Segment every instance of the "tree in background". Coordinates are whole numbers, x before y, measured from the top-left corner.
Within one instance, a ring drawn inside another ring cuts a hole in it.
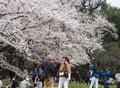
[[[60,0],[62,4],[70,3],[72,7],[73,5],[79,13],[79,11],[83,12],[87,12],[91,14],[95,12],[94,11],[98,10],[100,7],[102,2],[106,0]]]
[[[95,56],[95,61],[100,62],[101,66],[101,68],[110,67],[111,73],[114,74],[120,71],[119,66],[120,68],[120,62],[119,64],[120,60],[120,38],[117,39],[116,40],[114,39],[113,38],[111,34],[112,33],[109,33],[105,35],[104,39],[103,46],[105,50],[105,51],[100,52],[98,51],[95,52],[93,56]],[[120,37],[120,9],[116,7],[113,7],[109,5],[105,2],[103,2],[101,6],[100,14],[105,15],[109,22],[114,23],[117,31],[118,36]]]

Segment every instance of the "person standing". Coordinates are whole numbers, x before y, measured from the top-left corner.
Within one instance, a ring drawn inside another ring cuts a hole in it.
[[[91,81],[93,77],[93,73],[94,65],[92,64],[90,64],[89,69],[88,76],[91,84]]]
[[[44,88],[48,88],[47,87],[49,81],[50,87],[50,88],[54,88],[54,79],[53,81],[54,70],[55,66],[54,68],[53,58],[54,59],[52,55],[48,55],[47,57],[48,58],[44,60],[42,64],[42,68],[46,75],[46,76],[44,80]]]
[[[79,76],[79,71],[76,71],[75,74],[75,83],[80,83],[80,82],[79,79],[80,81]]]
[[[109,88],[108,85],[107,81],[108,81],[110,77],[110,73],[109,68],[106,68],[106,70],[102,72],[101,73],[102,77],[103,75],[103,80],[104,88]]]
[[[1,80],[0,81],[0,88],[2,88],[3,84]]]
[[[98,88],[98,83],[100,74],[99,67],[99,63],[96,63],[94,66],[94,67],[88,69],[92,71],[92,76],[90,86],[89,88],[93,88],[94,82],[96,87],[94,88]]]
[[[118,74],[115,74],[115,79],[117,80],[116,87],[116,88],[120,88],[120,73],[116,73]]]
[[[11,71],[9,72],[11,73],[9,73],[11,81],[12,81],[12,80],[15,75],[15,73]]]
[[[39,64],[35,64],[34,68],[31,73],[33,83],[34,81],[35,83],[35,77],[38,75],[39,71]]]
[[[71,76],[71,65],[68,58],[67,57],[63,57],[61,63],[61,65],[59,71],[59,79],[58,88],[62,88],[63,84],[64,86],[64,88],[68,88],[68,86]],[[68,75],[65,75],[65,71],[66,73]]]
[[[18,79],[17,81],[18,77],[19,76],[15,75],[12,80],[12,82],[10,88],[18,88],[19,86]]]

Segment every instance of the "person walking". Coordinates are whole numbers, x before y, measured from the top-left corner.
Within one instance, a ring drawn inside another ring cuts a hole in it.
[[[59,71],[59,79],[58,88],[62,88],[63,84],[64,86],[64,88],[68,88],[68,86],[71,76],[71,65],[68,58],[67,57],[63,57],[61,63],[61,65]]]
[[[120,73],[116,73],[118,74],[115,74],[115,79],[117,80],[116,87],[116,88],[120,88]]]
[[[104,88],[109,88],[108,85],[107,81],[108,81],[110,77],[110,73],[109,68],[106,68],[106,70],[102,72],[101,73],[102,77],[103,75],[103,80]]]
[[[44,80],[44,88],[48,88],[47,87],[49,81],[50,87],[50,88],[54,88],[54,79],[53,81],[54,70],[55,66],[54,68],[53,58],[54,59],[52,55],[48,55],[47,57],[48,58],[44,60],[42,64],[42,68],[46,75],[46,76]]]
[[[99,63],[97,63],[93,66],[95,67],[91,67],[88,69],[92,71],[92,76],[90,86],[89,88],[93,88],[94,82],[96,87],[94,88],[98,88],[98,83],[100,74],[99,67]]]

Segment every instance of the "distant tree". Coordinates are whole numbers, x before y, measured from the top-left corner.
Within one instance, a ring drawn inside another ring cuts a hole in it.
[[[120,29],[119,24],[120,26],[120,20],[119,22],[120,18],[120,8],[114,7],[111,6],[104,1],[101,5],[100,13],[102,13],[102,15],[106,16],[107,20],[112,23],[114,23],[116,28],[117,28],[117,32],[120,38]],[[109,37],[110,39],[110,36]]]
[[[60,0],[62,4],[71,3],[72,6],[75,6],[76,10],[77,8],[78,13],[79,11],[93,13],[96,9],[97,11],[99,7],[100,8],[102,2],[106,0]]]
[[[119,64],[120,60],[120,20],[119,22],[120,18],[120,9],[116,7],[113,7],[109,5],[105,2],[104,1],[101,5],[100,14],[103,14],[101,15],[106,16],[107,20],[115,25],[116,28],[113,32],[117,30],[118,38],[116,40],[112,37],[111,33],[107,33],[104,38],[103,46],[105,50],[106,51],[99,52],[101,51],[96,51],[93,56],[95,57],[95,63],[96,61],[99,62],[101,64],[101,68],[105,69],[105,67],[110,67],[112,75],[113,74],[114,74],[120,71],[119,66],[120,68],[120,62]]]

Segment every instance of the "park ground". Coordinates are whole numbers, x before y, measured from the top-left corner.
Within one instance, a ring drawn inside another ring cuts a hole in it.
[[[75,83],[70,83],[69,86],[69,88],[89,88],[89,85],[87,85],[84,83],[79,83],[81,84]],[[10,79],[8,78],[3,80],[4,87],[6,87],[9,83],[10,85]],[[116,86],[114,85],[110,85],[109,88],[116,88]],[[104,88],[103,85],[99,85],[99,88]],[[56,88],[57,88],[57,84],[58,85],[56,82],[55,87]]]

